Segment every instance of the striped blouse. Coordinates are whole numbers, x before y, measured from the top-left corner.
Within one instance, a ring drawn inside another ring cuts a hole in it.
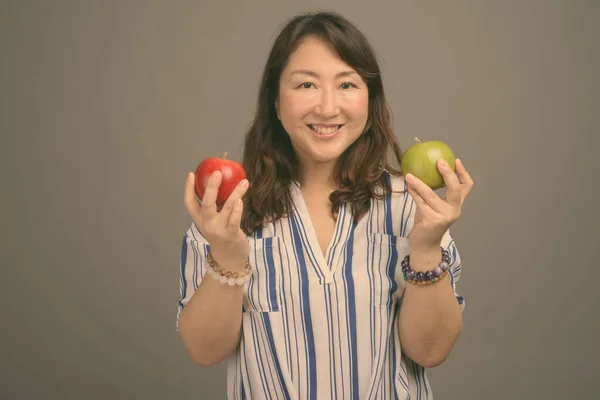
[[[253,266],[252,278],[246,283],[243,304],[243,334],[238,348],[228,359],[227,395],[231,399],[432,399],[432,391],[425,369],[402,354],[397,325],[399,308],[405,286],[399,263],[410,250],[408,237],[413,223],[416,206],[408,192],[390,194],[381,200],[372,199],[369,211],[354,225],[349,205],[341,207],[334,234],[325,255],[321,250],[297,181],[290,185],[295,210],[288,217],[267,225],[250,237],[250,261]],[[177,316],[177,328],[180,313],[199,285],[206,271],[206,254],[210,247],[193,223],[183,238],[181,254],[180,285],[180,299]],[[442,280],[440,284],[451,284],[462,311],[465,304],[462,297],[456,293],[456,284],[461,274],[461,261],[451,234],[447,231],[441,244],[451,255],[449,279]],[[394,177],[385,173],[395,191],[406,191],[404,177]]]

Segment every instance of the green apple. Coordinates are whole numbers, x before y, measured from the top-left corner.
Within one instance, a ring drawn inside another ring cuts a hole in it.
[[[443,159],[447,161],[453,171],[456,171],[455,166],[455,157],[453,152],[448,145],[440,141],[434,140],[422,142],[415,137],[416,144],[414,144],[406,150],[402,156],[401,163],[401,169],[404,176],[410,173],[419,178],[432,189],[435,190],[446,186],[443,177],[439,171],[437,165],[438,159]]]

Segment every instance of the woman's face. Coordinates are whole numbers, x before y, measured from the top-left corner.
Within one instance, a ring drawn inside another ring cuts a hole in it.
[[[300,163],[328,163],[337,160],[340,156],[363,132],[368,118],[368,108],[369,98],[367,85],[357,72],[342,60],[321,39],[314,37],[307,37],[290,57],[287,65],[281,74],[279,96],[276,106],[278,117],[289,136]]]

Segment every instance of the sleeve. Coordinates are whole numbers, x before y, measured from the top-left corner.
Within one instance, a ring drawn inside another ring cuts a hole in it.
[[[179,320],[182,310],[192,297],[199,286],[206,272],[206,268],[207,264],[206,257],[209,251],[209,245],[194,223],[190,227],[183,237],[181,246],[180,265],[179,275],[180,275],[179,283],[180,293],[176,318],[176,329],[179,333]]]
[[[458,252],[456,244],[450,230],[447,230],[441,242],[441,247],[445,249],[449,252],[450,257],[449,270],[448,276],[450,279],[450,283],[452,286],[455,296],[459,304],[461,311],[463,311],[466,305],[465,301],[463,297],[457,293],[457,284],[460,278],[462,270],[462,264],[459,252]]]

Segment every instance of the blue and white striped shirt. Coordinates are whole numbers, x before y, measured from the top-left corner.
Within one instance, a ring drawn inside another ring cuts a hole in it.
[[[341,207],[334,234],[325,256],[320,247],[298,184],[294,182],[290,187],[295,208],[291,215],[262,228],[250,238],[250,261],[253,266],[252,277],[246,285],[243,303],[243,331],[239,347],[228,359],[228,399],[432,399],[432,392],[425,369],[404,356],[401,348],[397,326],[399,308],[405,286],[399,261],[410,251],[408,235],[412,227],[416,206],[408,192],[391,194],[380,200],[373,199],[369,211],[354,225],[349,205]],[[206,256],[209,246],[193,223],[184,237],[181,254],[180,299],[177,317],[199,285],[206,271]],[[451,284],[462,310],[465,303],[456,292],[456,284],[461,274],[461,261],[449,230],[443,238],[442,246],[449,250],[451,258],[449,279],[442,280],[440,284]],[[404,178],[387,175],[395,191],[406,190]]]

